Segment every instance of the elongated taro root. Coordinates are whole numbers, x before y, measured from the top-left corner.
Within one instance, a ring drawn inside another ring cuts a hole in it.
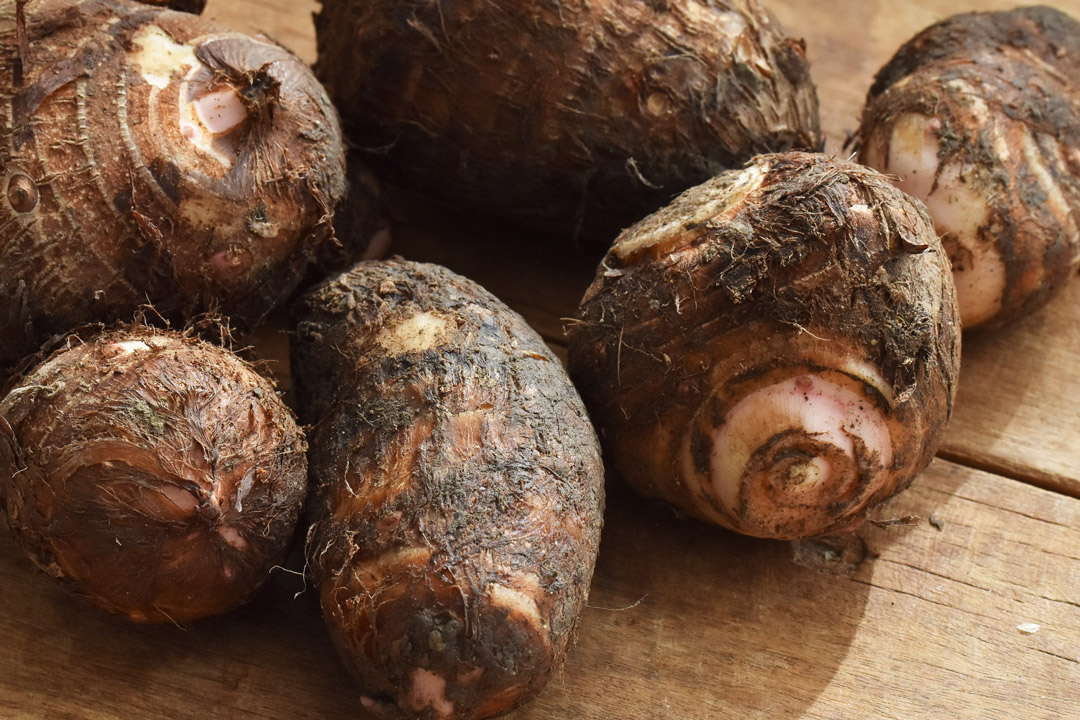
[[[520,0],[515,2],[399,0],[324,0],[316,22],[319,56],[316,68],[358,144],[372,152],[399,181],[471,209],[566,233],[582,225],[607,245],[617,231],[667,202],[672,196],[726,168],[737,167],[757,153],[797,148],[816,149],[822,144],[816,95],[801,41],[787,38],[774,18],[755,0],[619,0],[615,2]]]
[[[318,586],[326,622],[342,656],[361,681],[363,707],[379,717],[480,719],[506,711],[539,691],[562,662],[587,597],[602,523],[603,472],[597,440],[580,400],[559,362],[524,321],[477,285],[438,266],[393,260],[360,264],[320,286],[304,300],[305,319],[298,326],[294,368],[306,413],[320,421],[312,433],[310,459],[318,490],[308,542],[308,564]]]
[[[689,514],[747,534],[776,538],[801,538],[838,532],[858,525],[872,509],[903,488],[930,462],[951,412],[959,360],[959,323],[949,265],[923,208],[871,169],[813,154],[791,153],[764,157],[692,189],[618,237],[582,301],[578,321],[570,326],[569,366],[618,474],[646,495],[661,498]]]
[[[271,568],[285,560],[306,491],[306,444],[302,433],[270,383],[227,350],[174,333],[140,329],[108,332],[84,344],[70,343],[20,379],[0,403],[0,487],[10,529],[38,567],[103,609],[138,621],[181,622],[223,613],[247,601],[268,578]]]
[[[899,177],[899,187],[926,202],[951,259],[965,328],[999,325],[1027,315],[1048,302],[1080,264],[1080,24],[1055,9],[1030,7],[1007,12],[960,14],[930,27],[905,44],[878,74],[869,94],[858,135],[859,161]]]
[[[285,298],[303,277],[307,261],[329,235],[331,211],[344,192],[344,157],[337,117],[324,91],[301,61],[269,40],[232,33],[192,15],[122,0],[38,0],[27,4],[17,19],[13,2],[0,5],[0,286],[0,375],[51,336],[87,322],[127,320],[141,303],[153,303],[160,314],[179,320],[211,308],[231,317],[234,325],[251,324]]]

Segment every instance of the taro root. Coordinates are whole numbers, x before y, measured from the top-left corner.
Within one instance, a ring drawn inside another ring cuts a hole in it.
[[[152,303],[159,314],[177,321],[211,309],[230,317],[234,326],[253,324],[289,294],[303,277],[308,261],[330,234],[331,211],[344,192],[344,157],[337,117],[323,89],[300,60],[269,40],[226,31],[193,15],[123,0],[40,0],[26,4],[4,3],[0,15],[0,253],[0,375],[50,337],[87,322],[128,320],[141,304]]]
[[[306,552],[329,630],[345,661],[360,680],[363,708],[379,717],[441,719],[483,718],[503,712],[538,693],[563,661],[586,600],[597,552],[603,505],[603,472],[598,443],[581,401],[557,359],[524,321],[477,285],[438,266],[393,260],[363,263],[319,286],[303,301],[293,365],[303,408],[316,425],[311,436],[310,471],[318,487]]]
[[[1032,313],[1058,292],[1080,263],[1080,24],[1054,9],[1030,6],[1009,12],[960,14],[933,25],[905,44],[877,76],[869,94],[857,138],[860,161],[897,177],[899,187],[926,203],[953,265],[964,328],[1001,325]]]
[[[687,514],[751,535],[787,539],[833,534],[857,526],[875,507],[906,486],[930,462],[951,413],[959,362],[959,320],[948,262],[923,207],[869,168],[812,154],[788,153],[760,157],[739,171],[729,171],[681,195],[672,204],[622,233],[608,252],[569,329],[569,365],[616,473],[646,496],[661,498]]]
[[[75,339],[17,381],[0,403],[0,492],[11,531],[37,566],[101,608],[140,621],[177,623],[222,613],[247,601],[268,578],[272,567],[285,561],[306,490],[306,444],[302,433],[270,383],[227,350],[174,333],[139,329],[108,332],[80,345]]]
[[[786,37],[776,20],[755,0],[625,0],[610,2],[519,0],[515,2],[399,0],[324,0],[316,22],[319,57],[315,70],[327,87],[357,145],[368,150],[398,182],[466,208],[563,234],[583,229],[607,245],[617,231],[669,201],[675,194],[759,153],[797,148],[816,149],[822,145],[816,96],[801,41]]]

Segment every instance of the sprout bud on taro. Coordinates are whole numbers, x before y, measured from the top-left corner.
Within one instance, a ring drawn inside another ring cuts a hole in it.
[[[139,306],[150,302],[162,316],[181,321],[211,309],[228,316],[237,327],[254,324],[298,286],[315,252],[331,234],[329,219],[345,191],[344,156],[336,113],[321,86],[301,60],[271,41],[228,31],[193,15],[123,0],[42,0],[0,10],[0,110],[0,343],[0,376],[50,337],[89,322],[128,321]]]

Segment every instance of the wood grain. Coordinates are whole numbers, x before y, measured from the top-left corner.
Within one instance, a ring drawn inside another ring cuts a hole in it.
[[[1080,283],[1074,279],[1061,295],[1041,311],[1013,327],[1004,330],[967,335],[964,339],[962,367],[956,409],[942,452],[944,457],[1022,480],[1080,498],[1080,442],[1076,441],[1080,424],[1080,371]]]
[[[592,594],[567,666],[534,702],[507,717],[517,720],[664,718],[694,720],[729,718],[1066,718],[1076,706],[1076,683],[1080,681],[1080,629],[1076,580],[1080,559],[1080,501],[939,460],[888,512],[924,518],[916,528],[869,529],[843,547],[754,540],[675,516],[669,509],[614,489]],[[279,574],[266,594],[238,613],[186,627],[140,626],[100,614],[32,568],[7,536],[0,540],[0,697],[0,718],[41,718],[332,718],[356,716],[357,693],[330,648],[312,595],[295,575]],[[1037,622],[1039,631],[1025,636],[1016,627]]]
[[[1077,502],[940,461],[890,511],[935,518],[913,528],[868,531],[863,538],[870,557],[857,565],[852,576],[822,574],[833,563],[838,572],[846,563],[821,560],[814,569],[793,564],[793,545],[747,540],[667,516],[660,507],[617,499],[609,516],[592,605],[629,608],[588,613],[581,644],[562,682],[516,718],[959,718],[1066,717],[1075,702],[1075,690],[1058,684],[1063,678],[1080,679],[1074,576],[1078,555],[1068,536],[1075,531]],[[1029,538],[1040,535],[1040,559],[1030,566]],[[1040,623],[1040,631],[1027,637],[1016,629],[1023,622]],[[804,560],[830,551],[812,545],[800,548]],[[633,688],[611,697],[605,689]]]
[[[307,63],[312,64],[316,58],[315,36],[312,15],[319,7],[317,0],[208,0],[202,16],[238,31],[253,33],[265,33],[289,49]]]

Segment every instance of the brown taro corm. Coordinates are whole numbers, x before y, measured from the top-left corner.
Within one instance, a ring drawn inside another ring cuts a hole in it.
[[[74,338],[14,384],[0,403],[0,495],[12,533],[38,567],[102,609],[137,621],[178,623],[226,612],[249,600],[287,556],[306,491],[305,437],[269,382],[227,350],[175,333],[134,328],[107,332],[83,343]]]
[[[41,0],[21,6],[18,19],[10,2],[0,12],[0,235],[0,376],[51,337],[88,322],[130,320],[138,306],[149,303],[164,317],[180,321],[211,309],[230,317],[234,328],[252,325],[296,288],[317,248],[330,236],[330,215],[345,191],[344,156],[337,116],[322,88],[301,61],[266,38],[232,33],[193,15],[123,0]]]
[[[481,718],[503,713],[540,691],[563,661],[588,594],[602,524],[603,472],[598,443],[584,409],[561,364],[522,319],[474,283],[440,267],[396,260],[363,263],[323,284],[303,300],[293,363],[303,408],[316,425],[311,437],[310,470],[318,488],[306,553],[330,632],[342,655],[361,683],[361,705],[375,716],[448,720]]]
[[[905,44],[878,74],[869,93],[857,138],[860,161],[896,177],[899,187],[926,203],[952,262],[965,329],[1001,325],[1025,317],[1052,299],[1080,265],[1080,23],[1048,7],[1028,7],[1006,12],[961,14],[929,27]]]
[[[316,71],[338,106],[353,140],[400,182],[469,209],[564,234],[583,232],[606,246],[619,230],[659,207],[677,193],[759,153],[822,147],[817,100],[802,41],[787,37],[775,19],[755,0],[616,0],[546,0],[430,2],[426,0],[324,0],[316,21],[319,56]]]
[[[956,299],[948,262],[924,209],[874,170],[815,154],[787,153],[763,157],[686,192],[670,205],[625,231],[608,251],[569,331],[569,368],[603,440],[614,473],[647,496],[661,498],[690,515],[754,536],[789,539],[830,534],[857,527],[874,508],[905,487],[932,459],[951,413],[959,365],[960,341]]]

